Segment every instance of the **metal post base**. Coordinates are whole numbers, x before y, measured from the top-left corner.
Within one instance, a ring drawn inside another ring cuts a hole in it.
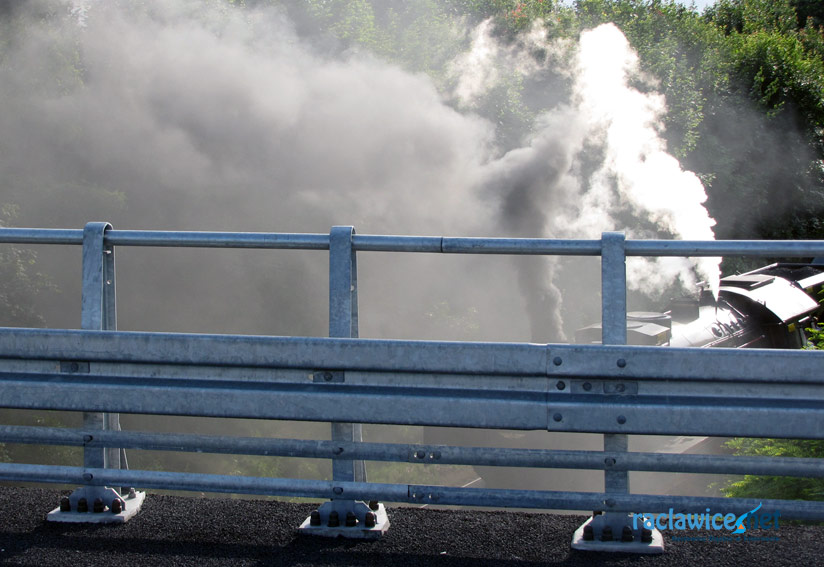
[[[640,521],[637,529],[633,530],[632,516],[615,513],[607,513],[594,515],[576,530],[573,536],[571,547],[577,550],[647,554],[659,554],[664,552],[664,544],[663,537],[660,531],[656,529],[651,530],[643,528]]]
[[[358,539],[378,539],[388,530],[390,523],[383,504],[373,501],[368,504],[362,501],[333,500],[323,504],[304,521],[299,528],[301,533],[326,537],[340,537]]]
[[[145,492],[140,492],[130,489],[128,495],[120,495],[118,491],[112,488],[106,487],[87,486],[78,488],[69,496],[62,498],[60,506],[49,513],[46,519],[52,522],[83,523],[124,523],[136,515],[140,509],[145,498]]]

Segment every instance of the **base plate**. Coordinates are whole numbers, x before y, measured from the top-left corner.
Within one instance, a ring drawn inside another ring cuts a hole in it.
[[[124,523],[136,515],[140,509],[145,498],[145,492],[135,492],[134,497],[127,496],[123,496],[122,500],[124,504],[123,509],[119,514],[112,513],[111,509],[107,505],[104,511],[99,513],[89,512],[78,512],[74,510],[66,512],[61,511],[59,507],[51,511],[47,516],[46,520],[52,522],[77,523]]]
[[[389,529],[390,524],[385,507],[382,503],[378,503],[378,510],[373,510],[376,522],[374,527],[370,528],[364,527],[362,522],[359,521],[357,526],[351,527],[347,527],[343,525],[335,527],[330,527],[326,525],[312,526],[310,517],[306,519],[299,528],[300,533],[325,537],[340,537],[356,539],[378,539]]]

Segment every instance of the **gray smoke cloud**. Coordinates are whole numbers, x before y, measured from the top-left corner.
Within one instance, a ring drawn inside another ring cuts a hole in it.
[[[472,33],[472,48],[449,66],[458,87],[446,97],[426,75],[414,74],[359,49],[331,56],[298,34],[283,9],[237,9],[225,3],[189,0],[133,2],[82,2],[28,2],[12,12],[0,71],[3,112],[0,116],[0,186],[4,201],[21,204],[20,225],[74,227],[93,219],[111,220],[116,228],[325,232],[334,224],[353,224],[362,233],[598,238],[602,230],[627,230],[630,236],[712,237],[701,185],[666,154],[658,132],[664,101],[626,86],[638,73],[634,56],[617,28],[606,26],[584,35],[580,45],[547,45],[537,28],[512,47],[498,46],[485,23]],[[322,255],[189,252],[126,249],[118,253],[122,328],[322,335],[325,331],[325,259]],[[505,340],[562,340],[565,334],[561,314],[562,272],[557,260],[534,258],[512,260],[367,256],[362,259],[362,336],[467,336]],[[548,109],[524,135],[524,145],[500,155],[494,124],[472,111],[496,81],[502,64],[528,76],[546,73],[550,65],[572,85],[569,99]],[[631,269],[635,287],[652,288],[661,283],[660,273],[692,283],[693,268],[686,260],[663,272],[658,265]],[[457,321],[472,313],[471,325],[425,327],[443,300]],[[606,83],[592,83],[607,67],[596,67],[610,53],[622,58],[605,60],[617,69]],[[539,45],[545,55],[542,61],[531,54]],[[420,273],[438,274],[423,282]],[[604,107],[604,95],[616,103]],[[683,207],[672,198],[683,195]]]
[[[638,76],[637,63],[623,36],[611,25],[589,32],[577,43],[547,44],[539,27],[508,47],[495,42],[488,23],[466,33],[470,48],[443,70],[456,88],[450,93],[426,75],[409,72],[362,49],[334,52],[322,34],[303,34],[278,7],[240,9],[218,0],[71,1],[31,0],[6,9],[0,21],[0,202],[20,205],[19,226],[78,227],[91,220],[109,220],[119,229],[327,232],[332,225],[352,224],[360,233],[595,238],[604,230],[626,230],[630,236],[712,237],[711,222],[702,206],[703,188],[667,154],[659,135],[664,100],[628,87]],[[359,254],[361,337],[556,341],[598,318],[598,266],[572,267],[556,259]],[[327,334],[327,255],[301,252],[140,249],[118,248],[118,316],[120,329],[137,330],[315,335]],[[543,110],[529,129],[502,145],[498,125],[482,112],[489,95],[512,69],[541,87],[525,93]],[[40,261],[57,279],[63,293],[43,308],[50,326],[79,325],[79,249],[40,250]],[[663,282],[661,265],[630,265],[634,288],[651,289]],[[668,267],[667,275],[690,285],[696,269],[686,261]],[[305,423],[295,432],[276,431],[281,437],[306,434]]]

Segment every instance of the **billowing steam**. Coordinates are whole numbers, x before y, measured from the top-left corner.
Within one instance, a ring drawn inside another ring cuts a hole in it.
[[[502,196],[501,219],[504,228],[521,236],[541,235],[559,238],[598,238],[603,231],[624,230],[629,238],[674,238],[704,240],[715,238],[712,229],[715,222],[702,205],[708,196],[696,175],[683,170],[677,160],[667,153],[661,134],[665,105],[663,97],[653,92],[644,93],[630,85],[641,78],[637,58],[622,33],[613,25],[604,25],[582,34],[573,64],[565,70],[572,78],[572,100],[542,115],[528,145],[511,151],[486,167],[486,191]],[[694,263],[687,259],[634,259],[628,263],[629,287],[652,293],[678,280],[686,289],[695,285],[693,266],[712,287],[717,287],[720,258],[702,259]],[[473,56],[465,57],[468,78],[496,78],[493,71],[482,72],[483,63],[492,68],[501,61],[500,53],[489,47],[491,39],[479,32],[474,41]],[[461,81],[459,94],[463,100],[470,100],[467,86],[479,84],[477,80]],[[557,293],[552,284],[538,284],[553,296]],[[513,60],[509,51],[502,58]]]
[[[664,99],[629,86],[640,77],[636,58],[618,29],[607,25],[583,34],[578,47],[541,45],[543,59],[535,57],[534,48],[543,43],[541,30],[534,30],[517,49],[498,46],[484,23],[473,35],[472,50],[451,63],[457,86],[451,104],[428,76],[409,73],[362,50],[338,53],[308,43],[279,8],[237,9],[223,2],[149,0],[142,3],[30,1],[12,10],[11,36],[0,62],[0,190],[4,201],[21,205],[20,225],[78,227],[88,220],[110,219],[117,228],[326,232],[332,224],[354,224],[360,232],[422,234],[598,238],[603,230],[625,230],[629,237],[713,238],[712,222],[702,205],[706,195],[696,176],[681,169],[660,138]],[[450,260],[449,267],[426,260],[439,281],[421,282],[419,268],[386,255],[379,270],[398,274],[396,295],[383,300],[365,298],[364,336],[397,336],[398,321],[416,321],[414,312],[428,309],[444,293],[458,313],[477,307],[479,324],[500,321],[488,338],[558,340],[564,336],[555,261],[519,260],[516,275]],[[238,298],[222,287],[219,267],[196,260],[175,265],[197,282],[197,289],[170,290],[157,265],[131,273],[147,296],[162,287],[170,312],[161,307],[148,318],[145,301],[125,306],[120,318],[129,328],[324,334],[324,305],[307,297],[324,286],[324,265],[291,257],[275,264],[241,263],[224,268],[260,283],[279,276],[286,284],[258,283],[253,323],[231,307]],[[522,146],[502,153],[495,140],[495,124],[471,111],[498,78],[502,65],[532,75],[552,71],[568,81],[532,97],[546,96],[546,111],[536,119]],[[695,281],[693,263],[677,261],[631,261],[632,287],[649,290],[678,277],[687,287]],[[223,299],[210,321],[202,312],[203,296],[220,289]],[[697,263],[701,278],[717,278],[717,262]],[[483,290],[459,282],[466,272],[483,280]],[[489,306],[489,288],[507,290]],[[554,102],[571,84],[571,93],[561,105]],[[412,307],[399,307],[393,298],[411,301]],[[298,298],[282,299],[287,286]],[[510,289],[519,282],[524,300]]]

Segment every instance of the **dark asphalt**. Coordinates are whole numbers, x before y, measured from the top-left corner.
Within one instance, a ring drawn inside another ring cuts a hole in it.
[[[312,509],[313,505],[254,500],[192,498],[150,494],[139,514],[127,524],[98,526],[47,523],[44,516],[58,504],[60,492],[46,489],[0,487],[0,562],[5,565],[71,566],[246,565],[334,566],[343,565],[390,565],[487,566],[567,565],[678,566],[791,565],[795,567],[824,564],[824,526],[782,525],[778,532],[779,541],[741,542],[674,541],[666,534],[667,552],[660,556],[639,556],[571,551],[569,538],[584,517],[502,512],[454,511],[408,508],[389,508],[391,530],[380,540],[369,543],[298,536],[295,529]],[[752,536],[777,534],[753,531]],[[707,532],[690,532],[694,536],[707,536]]]

